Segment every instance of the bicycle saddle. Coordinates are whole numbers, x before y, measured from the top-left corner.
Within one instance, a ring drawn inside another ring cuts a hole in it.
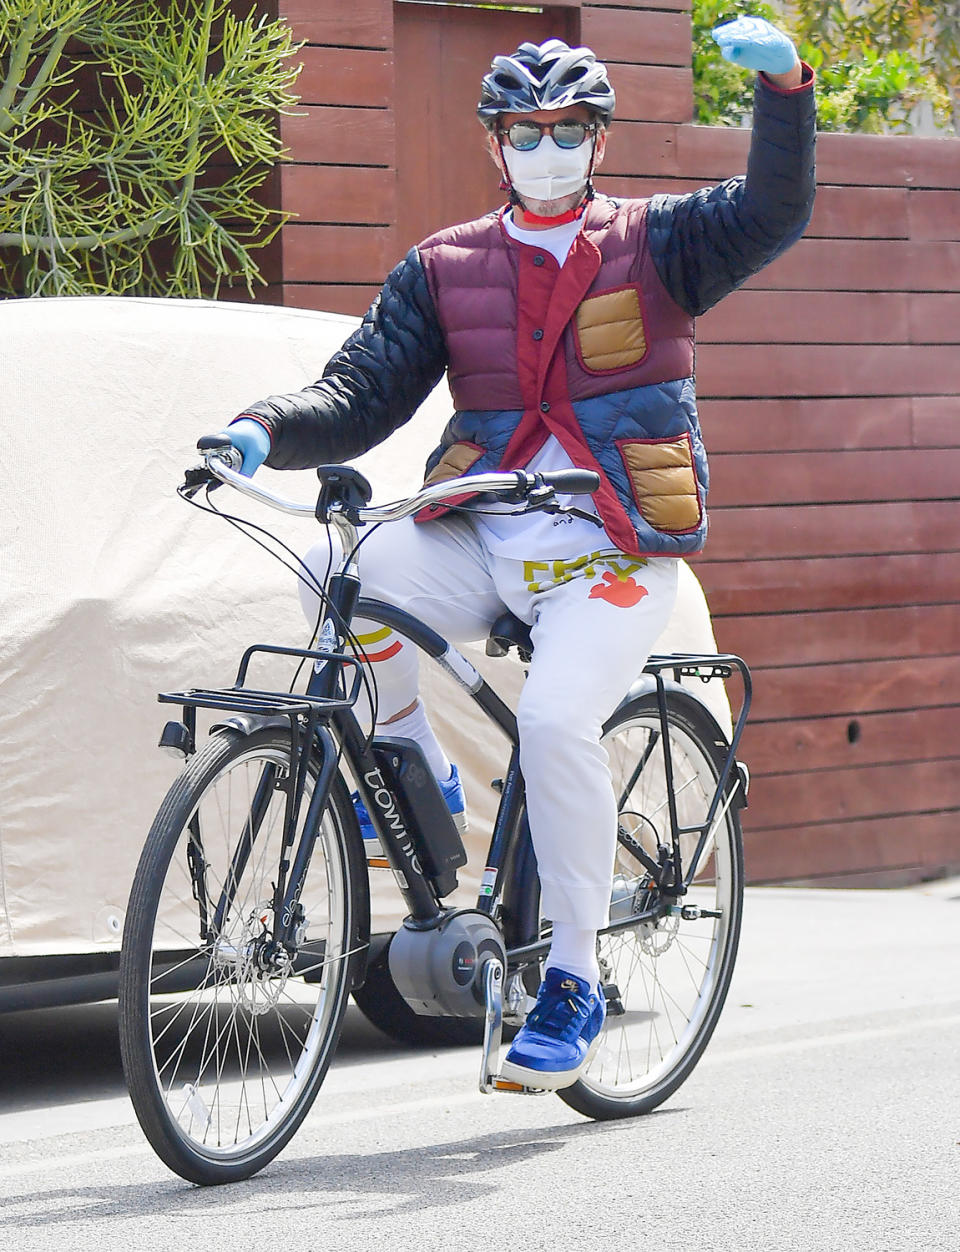
[[[520,660],[528,664],[532,657],[533,647],[529,626],[509,611],[505,611],[492,625],[485,647],[486,655],[493,657],[502,657],[507,655],[511,647],[516,647]]]

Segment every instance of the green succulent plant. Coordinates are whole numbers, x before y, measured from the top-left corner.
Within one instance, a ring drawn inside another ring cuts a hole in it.
[[[300,68],[292,59],[297,49],[288,26],[255,14],[239,18],[228,0],[165,0],[160,4],[129,0],[0,0],[0,287],[6,295],[144,294],[187,297],[218,293],[224,284],[263,282],[253,254],[273,237],[283,220],[257,193],[282,154],[278,118],[295,104],[293,89]]]

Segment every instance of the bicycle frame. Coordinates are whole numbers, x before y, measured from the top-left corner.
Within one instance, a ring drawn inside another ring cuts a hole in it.
[[[319,750],[321,764],[293,862],[284,856],[273,903],[273,942],[294,954],[299,895],[309,864],[312,843],[341,755],[347,760],[409,913],[407,925],[428,930],[449,914],[422,869],[418,836],[404,827],[397,802],[353,710],[360,684],[359,663],[354,657],[324,649],[304,650],[257,645],[244,653],[235,687],[226,690],[163,693],[160,701],[181,703],[192,741],[197,706],[287,718],[294,738],[294,767],[287,788],[284,849],[289,853],[294,841],[310,752]],[[651,657],[644,671],[655,676],[664,758],[671,837],[669,854],[656,861],[623,830],[618,837],[650,873],[658,902],[601,930],[601,935],[629,929],[662,916],[668,899],[682,897],[693,880],[710,831],[734,800],[736,788],[729,785],[751,697],[749,672],[742,661],[733,655],[675,655]],[[540,936],[540,916],[530,909],[537,866],[523,804],[525,788],[519,763],[519,740],[516,717],[467,658],[418,618],[386,602],[359,598],[357,579],[341,572],[331,579],[329,595],[338,617],[347,624],[354,614],[390,627],[408,639],[451,675],[511,745],[510,760],[502,781],[500,801],[485,862],[477,911],[502,914],[510,975],[538,959],[548,951],[551,939]],[[708,678],[727,678],[736,669],[744,683],[744,700],[705,821],[696,827],[680,827],[674,791],[664,672]],[[315,664],[304,696],[249,690],[244,684],[250,657],[261,650],[314,660]],[[244,831],[234,861],[236,883],[256,835],[256,830]],[[683,866],[680,839],[692,833],[699,839],[689,863]],[[358,668],[350,693],[343,691],[344,666]],[[224,894],[214,912],[214,929],[231,901]]]

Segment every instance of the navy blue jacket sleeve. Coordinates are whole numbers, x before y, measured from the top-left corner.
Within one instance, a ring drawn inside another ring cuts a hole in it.
[[[241,416],[255,416],[271,434],[272,447],[266,463],[277,469],[300,469],[350,460],[381,442],[411,417],[439,380],[447,364],[446,347],[419,254],[415,247],[391,273],[358,328],[329,360],[319,381],[295,393],[273,396],[248,408]]]
[[[683,310],[697,317],[800,239],[809,220],[814,202],[816,116],[811,71],[804,66],[804,89],[783,93],[758,76],[755,92],[752,138],[746,175],[687,195],[653,196],[648,213],[648,229],[652,259],[668,291]]]

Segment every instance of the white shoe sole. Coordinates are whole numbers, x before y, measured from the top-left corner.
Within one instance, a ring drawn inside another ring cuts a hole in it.
[[[603,1031],[603,1027],[592,1042],[584,1059],[576,1069],[550,1072],[531,1069],[506,1060],[502,1064],[499,1077],[505,1080],[517,1083],[524,1086],[541,1090],[552,1091],[563,1089],[576,1083],[592,1061],[598,1049]]]

